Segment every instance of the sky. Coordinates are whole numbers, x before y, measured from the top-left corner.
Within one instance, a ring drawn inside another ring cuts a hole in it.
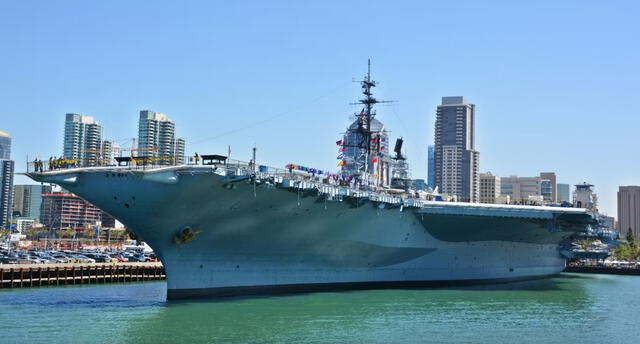
[[[64,114],[70,112],[93,116],[105,126],[105,137],[127,146],[137,134],[138,111],[148,109],[168,114],[176,123],[177,136],[186,138],[187,154],[224,154],[231,145],[232,157],[248,161],[255,144],[259,163],[282,168],[287,162],[337,171],[337,141],[358,109],[350,104],[361,96],[357,82],[366,72],[367,59],[371,58],[376,97],[396,102],[378,106],[378,118],[390,130],[392,139],[403,136],[413,178],[427,177],[427,146],[433,143],[435,112],[442,96],[463,96],[476,105],[475,147],[480,153],[480,169],[501,176],[534,176],[544,171],[555,171],[559,183],[593,183],[599,197],[601,210],[615,217],[618,185],[640,185],[640,111],[633,105],[639,100],[640,38],[640,3],[636,1],[285,1],[128,1],[0,1],[0,129],[13,137],[12,157],[16,162],[16,172],[25,172],[26,157],[46,159],[62,153]],[[15,184],[34,183],[17,175]]]

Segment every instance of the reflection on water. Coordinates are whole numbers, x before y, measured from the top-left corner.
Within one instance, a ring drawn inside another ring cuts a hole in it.
[[[27,289],[0,292],[0,331],[3,335],[2,343],[23,342],[70,342],[147,343],[170,342],[210,343],[229,342],[254,343],[274,342],[291,343],[303,342],[320,343],[415,343],[429,342],[448,343],[503,343],[522,342],[529,343],[552,342],[573,343],[632,342],[640,336],[640,320],[636,320],[640,304],[640,277],[590,275],[567,275],[558,278],[518,283],[462,288],[358,291],[333,293],[317,293],[271,297],[165,302],[165,283],[154,283]]]

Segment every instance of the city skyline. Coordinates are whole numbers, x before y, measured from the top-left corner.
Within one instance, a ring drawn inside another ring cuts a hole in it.
[[[175,138],[175,125],[172,120],[167,117],[167,115],[148,110],[141,110],[139,113],[138,133],[136,144],[138,152],[141,156],[160,156],[167,157],[168,152],[159,153],[140,153],[150,145],[146,143],[142,144],[142,138],[146,135],[147,129],[142,128],[148,124],[142,124],[148,122],[143,119],[143,117],[152,117],[154,123],[157,122],[156,125],[167,123],[171,126],[169,129],[156,130],[156,139],[157,141],[161,132],[167,131],[171,134],[167,135],[174,144],[169,147],[164,147],[163,150],[169,150],[174,152],[174,154],[183,153],[178,157],[176,158],[178,162],[186,163],[186,159],[184,154],[185,148],[185,140],[181,138]],[[102,137],[102,127],[99,121],[90,116],[81,115],[73,113],[67,113],[65,122],[63,146],[63,153],[69,151],[68,144],[69,139],[67,138],[69,130],[69,122],[77,122],[88,125],[92,127],[98,127],[97,131],[99,132],[98,142],[102,142],[103,145],[107,144],[110,145],[112,144],[119,147],[119,143],[115,141],[111,141],[107,140],[101,141]],[[463,96],[450,97],[442,97],[442,104],[437,106],[440,107],[444,104],[445,98],[449,99],[447,101],[456,103],[454,100],[462,99],[463,105],[471,106],[471,117],[474,117],[475,113],[475,104],[467,104]],[[566,185],[561,183],[555,183],[555,174],[553,180],[554,183],[549,184],[549,187],[553,189],[554,199],[555,197],[555,189],[557,185]],[[114,152],[110,148],[108,155],[110,160],[113,156]],[[427,179],[429,178],[430,169],[428,165],[426,173]],[[81,161],[88,159],[81,154],[79,160]],[[478,195],[480,195],[480,185],[478,179],[478,185],[476,189],[478,190]],[[434,156],[435,154],[435,146],[429,143],[428,148],[434,147]],[[616,202],[616,213],[619,213],[618,207]],[[481,168],[478,173],[483,174]],[[605,210],[602,214],[609,214]],[[571,184],[572,191],[575,185]],[[473,133],[471,135],[471,139],[473,142]],[[433,174],[433,179],[435,179],[435,171]],[[28,183],[33,181],[27,179]],[[473,126],[470,130],[473,132]],[[542,177],[545,173],[541,173]],[[34,184],[26,184],[33,186]],[[555,173],[548,173],[553,175]],[[472,124],[473,125],[473,120],[471,120]],[[570,202],[572,199],[570,196]]]
[[[573,185],[586,181],[595,185],[603,211],[615,216],[618,185],[639,185],[640,162],[627,158],[636,144],[634,131],[640,120],[626,105],[638,94],[638,48],[626,44],[637,36],[633,13],[638,4],[632,2],[622,5],[571,2],[525,4],[481,4],[467,3],[427,4],[406,2],[392,8],[379,4],[337,4],[334,9],[289,3],[256,4],[253,8],[208,4],[187,9],[172,4],[156,5],[128,4],[125,14],[118,5],[8,4],[0,14],[3,44],[12,47],[0,59],[9,68],[0,78],[0,100],[4,105],[2,130],[12,135],[16,172],[25,171],[26,156],[43,158],[60,153],[61,113],[89,113],[103,123],[106,138],[126,142],[137,135],[137,111],[148,107],[169,114],[181,125],[181,136],[187,138],[187,154],[225,153],[230,144],[234,157],[249,160],[254,143],[258,148],[258,161],[277,167],[293,162],[335,171],[335,145],[355,109],[347,104],[358,98],[359,89],[351,81],[364,75],[366,58],[372,58],[372,74],[381,84],[375,91],[380,98],[399,101],[378,107],[378,118],[390,129],[390,140],[403,136],[413,178],[427,178],[427,145],[433,142],[434,109],[443,95],[463,94],[477,104],[476,149],[482,152],[481,170],[500,176],[532,175],[540,171],[555,171],[559,181]],[[369,34],[377,38],[364,50],[353,46],[363,33],[353,22],[352,14],[363,9],[371,21],[392,23],[372,27]],[[134,19],[148,15],[173,25],[150,28]],[[454,29],[446,24],[447,13],[455,13],[460,22]],[[469,54],[452,53],[463,42]],[[27,178],[17,176],[15,184],[32,183]],[[149,51],[159,51],[150,60]]]

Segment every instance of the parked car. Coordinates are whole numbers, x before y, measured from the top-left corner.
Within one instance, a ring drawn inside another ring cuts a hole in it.
[[[114,258],[119,262],[129,262],[129,258],[128,257],[124,257],[122,254],[118,253],[114,254],[110,256]]]
[[[17,259],[19,264],[39,264],[43,263],[41,260],[34,258],[30,256],[22,256],[24,257],[20,257]]]
[[[47,259],[49,259],[49,263],[65,263],[66,261],[66,257],[62,258],[58,258],[51,256]]]
[[[2,255],[4,256],[0,256],[0,264],[17,264],[18,262],[17,258],[12,256],[8,256]]]
[[[61,263],[70,263],[72,262],[72,258],[60,252],[53,254],[52,257]]]
[[[130,259],[129,257],[129,261],[138,262],[150,262],[151,260],[152,259],[142,254],[135,254],[137,255],[133,255]]]
[[[95,259],[96,262],[103,263],[113,263],[118,262],[118,260],[106,254],[94,254],[91,258]]]
[[[77,254],[72,256],[75,260],[75,262],[80,263],[94,263],[96,262],[95,259],[87,257],[87,256],[81,254]]]
[[[85,252],[81,255],[83,255],[89,258],[96,260],[96,262],[99,261],[95,258],[100,255],[98,253],[90,252]]]
[[[63,263],[64,261],[64,260],[56,258],[52,257],[54,256],[46,255],[39,255],[38,258],[44,262],[49,264],[52,263]]]

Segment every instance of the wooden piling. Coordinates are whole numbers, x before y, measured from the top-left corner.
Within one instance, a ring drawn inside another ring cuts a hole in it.
[[[37,264],[13,265],[0,264],[0,288],[32,287],[41,286],[55,286],[71,284],[91,284],[157,280],[165,278],[162,263],[100,263],[86,264],[82,263],[64,264]]]

